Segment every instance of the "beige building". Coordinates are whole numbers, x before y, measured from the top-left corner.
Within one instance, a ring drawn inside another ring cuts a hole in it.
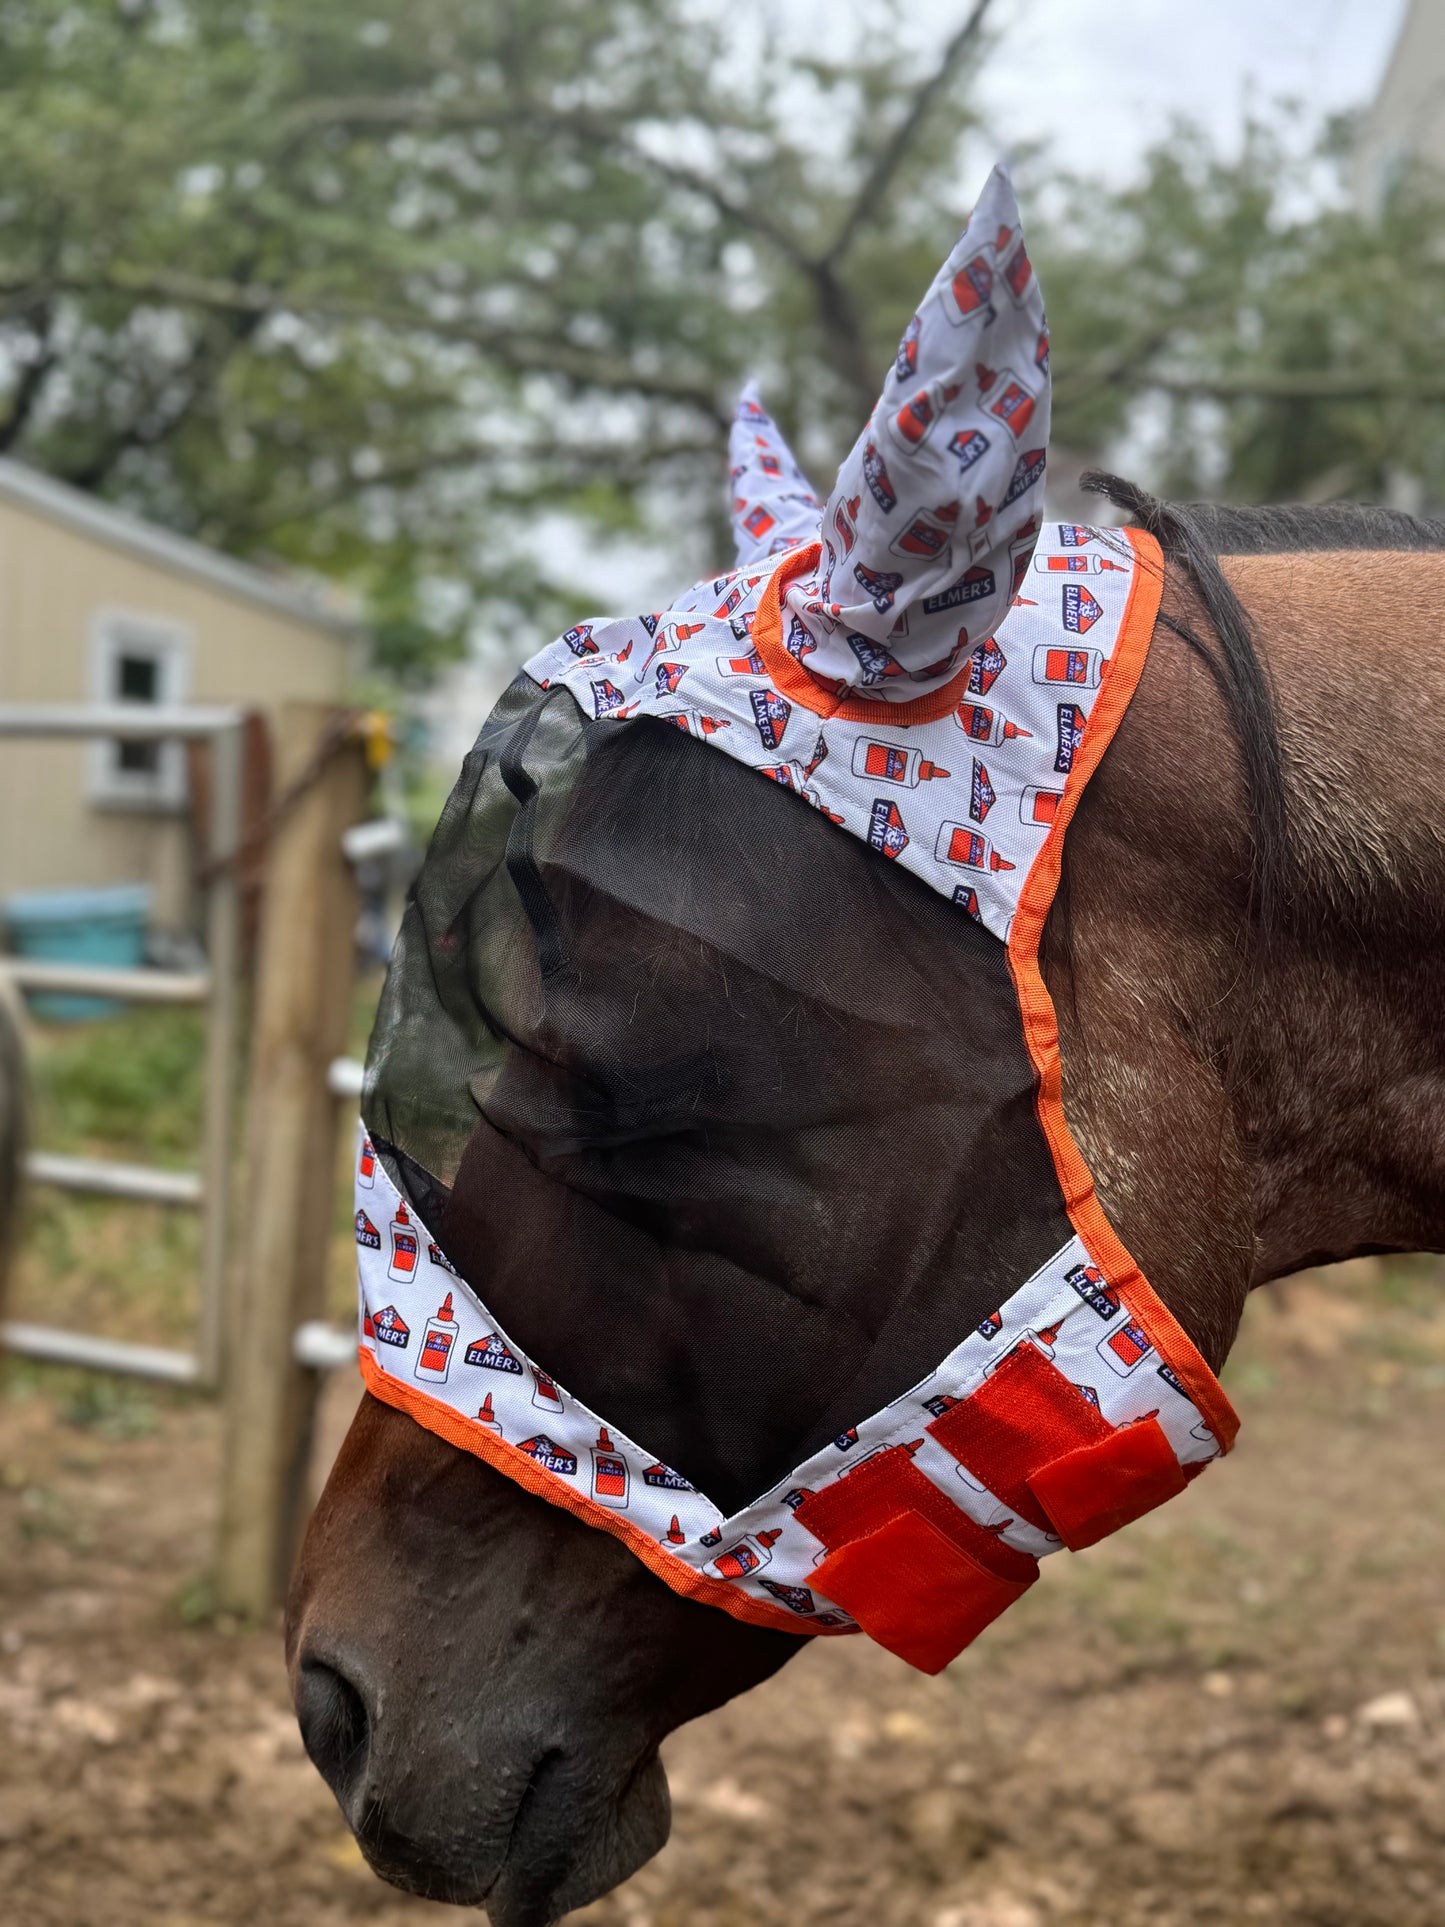
[[[1368,213],[1376,209],[1409,163],[1422,163],[1445,171],[1445,0],[1408,0],[1395,46],[1373,102],[1363,113],[1357,133],[1353,163],[1354,192],[1360,206]]]
[[[357,665],[361,639],[355,615],[331,593],[241,563],[134,517],[15,463],[0,460],[0,704],[223,703],[268,712],[285,700],[341,701]],[[185,750],[179,746],[0,739],[0,895],[37,887],[141,883],[152,887],[156,925],[177,930],[193,922],[194,837],[191,830]]]

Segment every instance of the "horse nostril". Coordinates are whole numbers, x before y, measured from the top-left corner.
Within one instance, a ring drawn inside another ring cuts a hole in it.
[[[295,1691],[295,1708],[306,1752],[343,1806],[365,1771],[369,1748],[371,1721],[364,1701],[356,1686],[333,1666],[319,1660],[303,1660],[299,1669]]]

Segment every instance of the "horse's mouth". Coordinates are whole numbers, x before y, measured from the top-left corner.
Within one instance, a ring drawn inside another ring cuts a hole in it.
[[[430,1857],[400,1846],[394,1836],[369,1839],[364,1819],[357,1838],[372,1870],[390,1884],[422,1898],[485,1910],[492,1927],[546,1927],[611,1891],[661,1849],[670,1831],[670,1802],[665,1772],[654,1747],[635,1765],[621,1791],[599,1809],[595,1797],[579,1801],[573,1771],[560,1751],[544,1753],[519,1797],[501,1857],[468,1862],[465,1846]]]

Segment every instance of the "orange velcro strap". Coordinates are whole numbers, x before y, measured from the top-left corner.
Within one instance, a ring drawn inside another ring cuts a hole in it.
[[[1025,1585],[1037,1577],[1038,1563],[1031,1555],[1016,1550],[974,1521],[915,1467],[907,1446],[887,1448],[805,1500],[797,1509],[796,1519],[831,1551],[869,1536],[901,1516],[918,1515],[984,1570]]]
[[[803,1502],[795,1516],[830,1552],[813,1573],[818,1590],[852,1615],[871,1638],[920,1670],[936,1674],[1035,1581],[1039,1564],[978,1525],[915,1467],[906,1446],[885,1449]]]
[[[815,1570],[814,1583],[824,1595],[845,1609],[872,1639],[920,1671],[938,1673],[1031,1585],[1033,1578],[1009,1579],[980,1565],[927,1518],[907,1512],[831,1552]]]
[[[1057,1458],[1029,1476],[1029,1486],[1065,1545],[1075,1552],[1095,1543],[1183,1491],[1188,1479],[1158,1421],[1151,1416],[1111,1431],[1107,1437]]]
[[[1051,1530],[1050,1520],[1039,1501],[1032,1477],[1046,1464],[1111,1437],[1113,1428],[1083,1395],[1034,1345],[1024,1342],[1008,1355],[971,1395],[957,1403],[927,1428],[932,1437],[1017,1515],[1039,1530]]]

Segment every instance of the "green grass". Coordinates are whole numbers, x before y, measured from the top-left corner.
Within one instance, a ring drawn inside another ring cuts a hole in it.
[[[42,1150],[123,1160],[173,1169],[198,1166],[201,1154],[206,1018],[201,1010],[139,1007],[86,1023],[32,1023],[26,1044],[33,1103],[33,1143]],[[200,1215],[184,1209],[99,1198],[37,1186],[28,1194],[9,1311],[12,1317],[142,1342],[184,1347],[190,1340],[196,1308],[200,1245]],[[339,1317],[347,1316],[355,1299],[349,1245],[353,1111],[348,1105],[341,1115],[330,1300]],[[373,971],[357,982],[350,1025],[349,1050],[363,1055],[382,981]],[[243,1057],[234,1144],[238,1161],[245,1146]],[[62,1387],[79,1423],[101,1422],[100,1407],[86,1407]]]
[[[196,1162],[202,1120],[205,1019],[201,1010],[140,1007],[108,1018],[74,1025],[34,1025],[28,1051],[34,1103],[35,1141],[49,1150],[112,1155],[174,1167]]]

